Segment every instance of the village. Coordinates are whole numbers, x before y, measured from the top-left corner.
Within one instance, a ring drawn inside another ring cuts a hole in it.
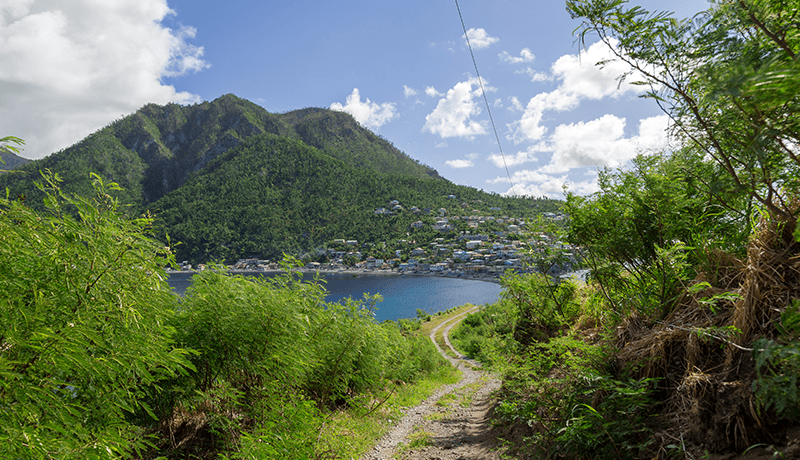
[[[577,264],[577,250],[553,235],[531,228],[530,221],[504,215],[500,208],[491,207],[485,212],[470,208],[481,203],[462,203],[454,208],[460,215],[453,215],[444,208],[436,210],[414,206],[406,208],[396,199],[373,211],[375,215],[388,218],[406,213],[420,218],[408,224],[407,237],[391,242],[365,243],[352,239],[335,239],[315,252],[301,255],[304,271],[332,273],[431,275],[497,280],[507,271],[528,272],[536,269],[535,258],[545,258],[549,254],[560,254],[559,261],[549,268],[550,275],[558,275],[572,271]],[[253,258],[239,260],[229,267],[232,271],[251,272],[281,270],[278,262]],[[540,220],[556,224],[564,223],[565,215],[558,213],[547,212],[541,214]],[[181,270],[191,270],[192,266],[185,262],[181,264]]]

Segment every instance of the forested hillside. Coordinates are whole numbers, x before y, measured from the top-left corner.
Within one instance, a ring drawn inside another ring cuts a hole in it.
[[[373,211],[395,199],[407,207],[454,210],[463,203],[486,214],[492,206],[518,218],[558,209],[558,202],[504,197],[453,184],[359,124],[349,114],[323,109],[305,109],[275,115],[248,101],[227,94],[214,101],[189,106],[149,104],[137,112],[107,126],[66,150],[16,168],[15,174],[0,177],[0,187],[7,187],[13,197],[23,197],[34,209],[42,209],[43,193],[34,186],[42,171],[51,171],[59,176],[63,190],[86,196],[92,194],[88,173],[94,173],[121,186],[120,199],[131,216],[151,211],[156,219],[157,234],[165,241],[169,235],[181,260],[204,262],[213,260],[228,261],[244,257],[277,259],[284,253],[297,255],[312,252],[334,238],[358,239],[362,243],[386,242],[404,235],[410,223],[420,218],[408,212],[376,217]]]

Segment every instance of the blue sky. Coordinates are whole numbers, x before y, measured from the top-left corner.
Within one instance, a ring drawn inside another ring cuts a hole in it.
[[[579,49],[572,31],[580,24],[568,16],[563,1],[459,0],[460,7],[500,141],[498,147],[454,1],[281,1],[127,0],[103,1],[81,0],[0,0],[0,136],[13,135],[27,140],[23,156],[37,159],[66,147],[148,103],[195,103],[232,93],[278,113],[306,107],[323,107],[350,112],[366,127],[383,136],[413,158],[432,167],[449,180],[493,192],[537,196],[561,197],[563,184],[580,194],[595,191],[598,167],[622,167],[637,152],[664,149],[666,118],[651,101],[639,99],[636,87],[614,81],[624,68],[610,65],[602,69],[593,64],[609,55],[607,49],[590,41],[588,49]],[[632,0],[647,9],[672,11],[682,19],[710,7],[705,1]]]

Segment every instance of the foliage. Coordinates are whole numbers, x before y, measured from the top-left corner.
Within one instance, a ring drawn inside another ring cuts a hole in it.
[[[306,282],[292,270],[299,262],[287,259],[284,274],[273,277],[254,278],[227,274],[222,266],[214,266],[195,275],[174,320],[178,343],[197,351],[191,358],[195,369],[188,377],[172,382],[166,411],[161,416],[180,426],[182,413],[204,420],[204,441],[160,442],[160,451],[175,457],[210,451],[232,455],[236,458],[308,458],[319,448],[315,440],[322,426],[324,412],[350,406],[358,408],[366,395],[379,393],[388,385],[413,383],[423,376],[434,373],[445,364],[429,340],[420,336],[404,336],[396,322],[378,324],[374,318],[375,304],[381,297],[367,295],[360,300],[347,299],[340,303],[326,303],[322,280]],[[184,445],[173,451],[172,444]],[[203,437],[195,433],[192,439]]]
[[[429,228],[436,221],[432,215],[421,216],[404,211],[391,216],[375,215],[374,210],[396,199],[407,206],[414,205],[436,209],[454,204],[446,196],[451,193],[484,201],[482,207],[502,206],[508,211],[512,204],[525,213],[536,212],[529,201],[495,196],[444,181],[396,175],[380,175],[333,158],[325,153],[299,141],[271,134],[260,134],[242,141],[240,145],[210,162],[200,175],[193,176],[179,189],[172,192],[150,206],[165,230],[173,239],[183,243],[177,247],[178,258],[198,262],[254,257],[274,260],[284,253],[295,255],[321,248],[334,239],[355,239],[362,243],[384,243],[406,238],[410,223],[419,220],[426,222],[428,232],[415,232],[412,238],[420,243],[431,241],[439,235]]]
[[[92,174],[95,198],[84,198],[61,192],[57,175],[46,173],[39,188],[46,198],[46,213],[36,213],[20,201],[3,198],[0,202],[0,289],[3,293],[0,310],[0,456],[7,458],[113,458],[128,455],[145,444],[140,431],[128,421],[135,410],[153,414],[144,399],[148,391],[157,391],[165,379],[177,377],[186,368],[185,352],[173,347],[171,322],[177,302],[159,271],[173,260],[169,250],[146,236],[152,222],[150,218],[130,219],[118,215],[118,201],[109,195],[119,187]]]
[[[615,377],[607,366],[608,352],[598,345],[590,345],[572,336],[559,336],[544,342],[536,342],[522,353],[518,352],[502,366],[504,374],[504,389],[497,411],[501,423],[527,427],[532,434],[517,449],[534,457],[557,454],[587,458],[636,458],[650,442],[651,429],[644,423],[651,407],[652,381],[633,379],[623,375]]]
[[[558,430],[558,434],[555,439],[559,450],[567,454],[599,459],[609,459],[640,458],[640,454],[652,443],[651,430],[646,423],[646,409],[652,403],[651,392],[654,382],[650,380],[640,380],[630,379],[618,381],[605,376],[594,376],[585,378],[578,391],[598,402],[581,402],[572,407],[570,417],[564,426]]]
[[[16,146],[23,146],[25,141],[17,137],[11,136],[7,136],[0,139],[0,153],[20,153],[20,148]],[[15,145],[11,144],[17,144]]]
[[[760,408],[765,411],[773,408],[779,417],[797,420],[800,416],[800,391],[798,391],[798,375],[800,375],[800,326],[800,301],[796,300],[781,314],[780,336],[779,340],[759,339],[753,343],[753,352],[759,377],[753,383],[753,389],[758,399]]]
[[[710,158],[717,174],[726,177],[730,188],[753,199],[775,216],[785,220],[794,220],[795,209],[792,200],[799,192],[797,146],[800,141],[800,124],[797,117],[800,89],[797,54],[800,48],[793,3],[762,0],[718,0],[713,8],[689,21],[679,21],[665,13],[651,13],[640,7],[626,8],[626,0],[569,0],[566,5],[573,16],[582,18],[581,39],[594,32],[611,48],[617,58],[630,66],[631,72],[627,77],[648,88],[647,96],[655,100],[670,117],[675,131],[696,159]],[[706,190],[718,198],[710,176],[704,176]]]
[[[493,304],[486,305],[477,312],[468,314],[456,327],[451,333],[450,337],[455,347],[470,358],[475,359],[486,365],[493,365],[518,349],[511,339],[516,324],[517,316],[516,306],[509,301],[500,301]]]
[[[454,214],[465,202],[487,215],[525,218],[545,211],[558,211],[559,200],[505,197],[449,182],[429,167],[419,164],[385,140],[359,125],[349,114],[322,109],[305,109],[283,114],[272,114],[257,105],[227,94],[214,101],[187,106],[149,104],[130,116],[120,119],[61,152],[16,168],[14,175],[0,175],[0,187],[8,187],[12,196],[24,196],[37,211],[43,196],[32,184],[38,170],[49,169],[63,177],[62,189],[87,197],[92,191],[84,179],[86,171],[93,171],[122,185],[118,197],[133,216],[149,210],[155,215],[162,240],[167,234],[180,244],[175,247],[178,258],[196,263],[251,258],[278,260],[284,255],[322,254],[332,239],[357,239],[360,243],[389,244],[389,251],[379,258],[393,258],[393,242],[407,237],[425,244],[440,236],[430,228],[440,207]],[[391,215],[375,216],[375,208],[388,206],[390,201],[399,199],[404,209]],[[426,229],[408,231],[411,222],[423,220]],[[434,210],[432,214],[410,212],[409,207]]]
[[[546,275],[537,273],[527,274],[508,273],[502,279],[503,287],[502,298],[512,302],[518,310],[518,315],[515,326],[514,337],[519,343],[527,344],[534,340],[543,340],[553,335],[558,331],[567,328],[576,321],[580,313],[580,305],[577,301],[576,294],[577,288],[575,282],[569,280],[553,281]]]

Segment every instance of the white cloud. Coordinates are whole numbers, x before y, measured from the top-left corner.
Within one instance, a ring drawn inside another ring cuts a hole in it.
[[[577,96],[565,93],[558,89],[551,92],[540,93],[532,98],[527,105],[523,114],[520,119],[510,125],[513,131],[510,137],[516,144],[525,141],[537,141],[543,138],[547,131],[547,127],[540,125],[545,111],[550,110],[562,111],[571,110],[577,107],[580,100]]]
[[[511,98],[510,96],[511,107],[509,107],[509,110],[518,111],[523,111],[524,107],[516,96],[512,96]]]
[[[608,114],[586,123],[581,122],[558,126],[551,140],[554,146],[554,152],[550,162],[544,169],[551,172],[562,172],[574,168],[589,166],[603,166],[618,167],[644,150],[657,151],[667,147],[667,137],[666,133],[668,117],[664,115],[648,118],[640,121],[639,134],[630,138],[624,138],[625,119]]]
[[[630,79],[620,84],[618,79],[627,69],[627,65],[617,62],[609,62],[602,66],[597,66],[596,63],[612,59],[613,53],[604,43],[598,42],[581,51],[579,56],[567,55],[560,57],[551,67],[552,77],[560,82],[557,90],[538,94],[530,100],[520,120],[511,124],[512,134],[508,137],[517,143],[540,140],[547,132],[547,128],[541,125],[545,110],[563,111],[576,109],[582,99],[597,100],[609,97],[617,98],[625,94],[642,92],[642,88],[630,84]],[[542,74],[535,74],[534,80]]]
[[[425,94],[430,97],[440,97],[444,95],[444,94],[438,91],[432,86],[428,86],[426,87],[425,88]]]
[[[479,101],[474,100],[482,95],[478,78],[471,78],[467,81],[458,83],[446,93],[445,98],[439,100],[436,108],[427,116],[423,130],[439,135],[443,138],[452,137],[462,137],[469,138],[486,133],[485,123],[476,121],[471,118],[481,113]],[[494,88],[483,86],[487,91],[494,90]]]
[[[527,68],[521,70],[517,70],[513,73],[520,74],[527,74],[530,78],[532,82],[539,82],[550,81],[554,79],[554,77],[552,74],[545,72],[540,72],[530,67],[525,67]]]
[[[513,56],[508,53],[509,52],[504,51],[499,54],[499,58],[503,61],[508,63],[515,64],[526,62],[531,62],[536,58],[529,48],[524,48],[521,52],[519,57]]]
[[[162,77],[173,77],[201,70],[209,66],[203,59],[203,49],[187,42],[196,35],[193,28],[169,29],[160,22],[174,12],[169,9],[165,0],[122,0],[111,2],[84,0],[57,3],[35,0],[5,0],[0,9],[0,92],[3,96],[0,112],[4,134],[17,136],[27,140],[23,157],[39,158],[75,143],[115,119],[133,112],[146,103],[195,102],[200,97],[176,89],[162,82]]]
[[[474,160],[478,158],[478,153],[471,153],[467,155],[466,155],[468,159]]]
[[[406,98],[417,95],[417,91],[416,90],[405,85],[403,86],[404,90],[404,95]]]
[[[464,168],[473,167],[474,163],[470,160],[466,160],[458,159],[456,160],[449,160],[445,162],[445,164],[454,168]]]
[[[391,103],[378,104],[365,97],[364,103],[360,99],[360,94],[358,88],[354,88],[352,92],[346,99],[346,104],[336,103],[331,104],[330,109],[349,113],[361,124],[369,128],[376,129],[394,118],[396,114],[396,109],[395,104]]]
[[[479,49],[486,48],[499,41],[499,38],[489,36],[485,29],[481,28],[470,28],[465,35],[462,35],[462,38],[468,38],[469,42],[474,49]]]
[[[532,170],[525,170],[515,172],[510,179],[514,185],[502,195],[543,196],[547,196],[552,198],[561,197],[563,190],[563,186],[568,180],[566,175],[555,176]],[[508,177],[503,176],[499,176],[486,182],[497,184],[508,183]]]
[[[537,152],[545,151],[548,147],[543,144],[532,146],[524,151],[520,151],[513,155],[509,155],[491,154],[488,159],[490,161],[496,166],[501,168],[506,166],[511,167],[530,162],[534,162],[538,161]]]
[[[631,84],[635,79],[627,79],[620,84],[619,78],[629,70],[629,66],[621,61],[613,61],[614,57],[612,50],[602,42],[597,42],[587,49],[580,52],[579,56],[573,55],[566,55],[561,57],[551,66],[551,70],[556,79],[561,81],[560,89],[564,92],[585,98],[597,100],[606,97],[619,97],[627,93],[642,93],[642,88]],[[600,62],[610,61],[602,65],[596,65]]]

